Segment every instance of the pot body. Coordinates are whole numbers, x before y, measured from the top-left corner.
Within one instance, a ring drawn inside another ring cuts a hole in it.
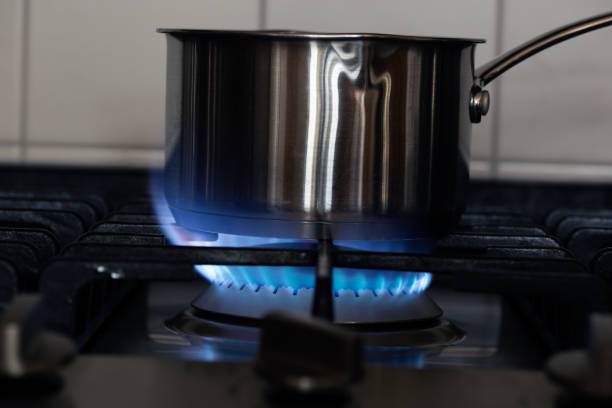
[[[205,31],[183,32],[168,32],[165,193],[168,204],[178,223],[193,229],[234,234],[298,238],[371,239],[424,238],[443,234],[454,224],[463,210],[466,196],[471,130],[469,103],[474,77],[474,41],[388,39],[364,36],[323,38],[211,34]]]

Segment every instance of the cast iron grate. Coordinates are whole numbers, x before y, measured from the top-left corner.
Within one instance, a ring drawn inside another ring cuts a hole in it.
[[[164,237],[147,195],[148,175],[144,172],[109,172],[89,170],[83,175],[74,170],[4,169],[26,183],[18,185],[10,182],[0,183],[0,302],[7,302],[17,291],[41,291],[48,305],[49,325],[70,335],[83,345],[121,300],[139,282],[151,280],[197,280],[193,264],[270,265],[315,266],[320,256],[316,249],[204,248],[170,246]],[[560,347],[579,340],[571,338],[573,332],[579,332],[589,311],[609,309],[609,285],[612,279],[612,209],[612,197],[604,187],[532,186],[476,184],[471,205],[454,232],[441,240],[434,255],[420,255],[351,251],[331,252],[329,259],[333,266],[369,269],[385,269],[433,272],[436,283],[460,290],[500,293],[516,300],[537,327],[545,327],[548,338],[560,338]]]

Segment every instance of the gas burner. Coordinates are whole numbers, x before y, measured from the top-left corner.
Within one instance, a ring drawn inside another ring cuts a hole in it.
[[[154,209],[166,239],[172,244],[180,246],[285,249],[313,249],[317,247],[317,240],[279,238],[226,234],[193,230],[174,223],[174,217],[166,202],[160,185],[152,182],[151,189]],[[309,267],[253,265],[194,265],[197,272],[205,279],[213,284],[243,289],[249,286],[255,293],[265,286],[276,293],[281,287],[295,294],[305,289],[313,289],[315,285],[315,269]],[[357,297],[369,292],[375,297],[386,291],[392,296],[412,295],[424,292],[431,282],[432,277],[431,273],[385,270],[367,270],[333,267],[333,292],[337,297],[344,291],[352,291]],[[415,239],[379,240],[334,240],[333,245],[335,251],[362,251],[392,253],[432,253],[436,242],[429,238]]]
[[[360,331],[367,338],[366,345],[378,349],[392,348],[394,354],[397,350],[410,351],[416,348],[433,348],[455,344],[463,340],[464,332],[442,318],[442,311],[425,292],[431,281],[431,274],[426,272],[341,268],[333,266],[333,253],[337,251],[358,251],[408,253],[429,253],[434,247],[429,239],[377,241],[349,240],[342,241],[294,239],[247,236],[195,231],[176,224],[161,193],[153,189],[155,211],[166,237],[172,244],[182,246],[211,247],[297,249],[317,250],[317,267],[254,265],[217,265],[195,264],[194,268],[210,284],[191,304],[191,308],[179,314],[165,323],[169,329],[189,338],[190,343],[210,343],[213,339],[224,340],[218,347],[225,347],[233,342],[245,343],[240,347],[247,348],[258,341],[261,322],[270,313],[279,312],[306,317],[314,315]]]
[[[430,319],[411,322],[407,321],[384,324],[378,323],[374,325],[351,325],[352,329],[358,331],[361,335],[369,361],[377,358],[387,358],[391,355],[406,358],[416,358],[417,354],[422,352],[435,353],[448,346],[461,343],[465,337],[465,332],[446,319],[434,318]],[[229,353],[252,353],[257,350],[259,340],[261,319],[244,319],[203,311],[192,307],[176,315],[165,322],[167,328],[173,332],[186,338],[191,345],[201,345],[203,350],[214,354]],[[428,299],[431,304],[435,305],[432,301]]]
[[[295,290],[283,287],[260,286],[256,288],[247,285],[239,286],[231,284],[212,285],[192,302],[192,306],[202,312],[230,316],[239,320],[263,318],[268,313],[279,311],[305,316],[310,316],[313,303],[315,290],[311,288]],[[442,315],[442,311],[425,293],[411,294],[404,292],[394,294],[390,291],[358,290],[342,289],[333,296],[334,321],[339,324],[356,325],[382,325],[392,323],[416,322],[437,319]]]

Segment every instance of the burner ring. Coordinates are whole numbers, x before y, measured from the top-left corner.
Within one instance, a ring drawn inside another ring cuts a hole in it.
[[[314,289],[300,289],[296,291],[283,287],[260,286],[254,289],[247,285],[239,286],[228,284],[210,285],[191,305],[198,310],[219,315],[231,316],[239,319],[254,320],[263,318],[268,313],[279,311],[310,317],[314,293]],[[376,292],[371,290],[341,290],[333,297],[334,305],[335,322],[344,325],[362,325],[375,326],[381,324],[416,322],[437,319],[442,316],[442,311],[425,293],[415,294],[400,293],[396,295],[389,291]]]

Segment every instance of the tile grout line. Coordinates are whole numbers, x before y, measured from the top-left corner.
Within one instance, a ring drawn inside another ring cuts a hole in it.
[[[499,177],[499,168],[500,144],[501,128],[500,124],[501,120],[501,100],[502,86],[501,77],[493,84],[495,99],[497,100],[491,101],[494,105],[492,121],[492,128],[490,152],[490,168],[491,176],[494,180]],[[497,0],[495,20],[496,27],[496,38],[494,50],[496,57],[504,52],[503,36],[504,34],[504,22],[505,0]]]
[[[267,29],[267,16],[268,4],[267,0],[259,0],[258,21],[258,28],[259,30],[263,30]]]
[[[520,165],[533,166],[550,167],[554,166],[559,167],[589,167],[612,168],[612,164],[608,162],[598,161],[566,161],[531,159],[532,160],[516,159],[506,159],[500,162],[501,167],[506,166]]]
[[[125,146],[119,145],[102,145],[98,144],[94,145],[67,143],[43,142],[45,143],[32,142],[28,143],[28,149],[36,148],[39,149],[63,149],[98,150],[103,151],[108,150],[115,151],[113,150],[144,151],[160,151],[165,150],[165,146],[143,146],[129,145]],[[4,141],[0,141],[0,146],[20,148],[20,142]]]
[[[20,47],[19,64],[20,80],[19,89],[20,98],[19,109],[19,162],[24,163],[26,159],[27,139],[27,122],[28,118],[27,111],[27,105],[29,62],[29,46],[30,0],[22,0],[19,19],[21,23]]]
[[[507,159],[499,162],[499,167],[519,167],[524,166],[536,168],[550,168],[555,167],[563,169],[595,168],[602,169],[612,169],[612,163],[600,161],[595,162],[589,161],[559,161],[551,160],[549,161],[535,160]],[[165,150],[164,146],[139,146],[133,145],[123,146],[111,145],[107,146],[103,145],[94,145],[67,143],[58,144],[53,142],[45,143],[47,142],[40,143],[35,141],[28,144],[28,149],[73,149],[78,150],[87,149],[103,151],[126,151],[147,153],[158,152],[162,152]],[[489,158],[482,157],[480,158],[472,158],[471,162],[483,165],[489,163]],[[9,147],[19,147],[19,143],[7,141],[0,141],[0,146]],[[612,172],[609,173],[612,178]]]
[[[154,150],[165,149],[165,145],[159,145],[145,144],[141,145],[137,144],[113,144],[68,142],[58,141],[49,142],[43,141],[34,141],[29,142],[26,147],[30,148],[34,147],[41,148],[68,148],[91,149],[113,150],[116,149],[141,150]]]

